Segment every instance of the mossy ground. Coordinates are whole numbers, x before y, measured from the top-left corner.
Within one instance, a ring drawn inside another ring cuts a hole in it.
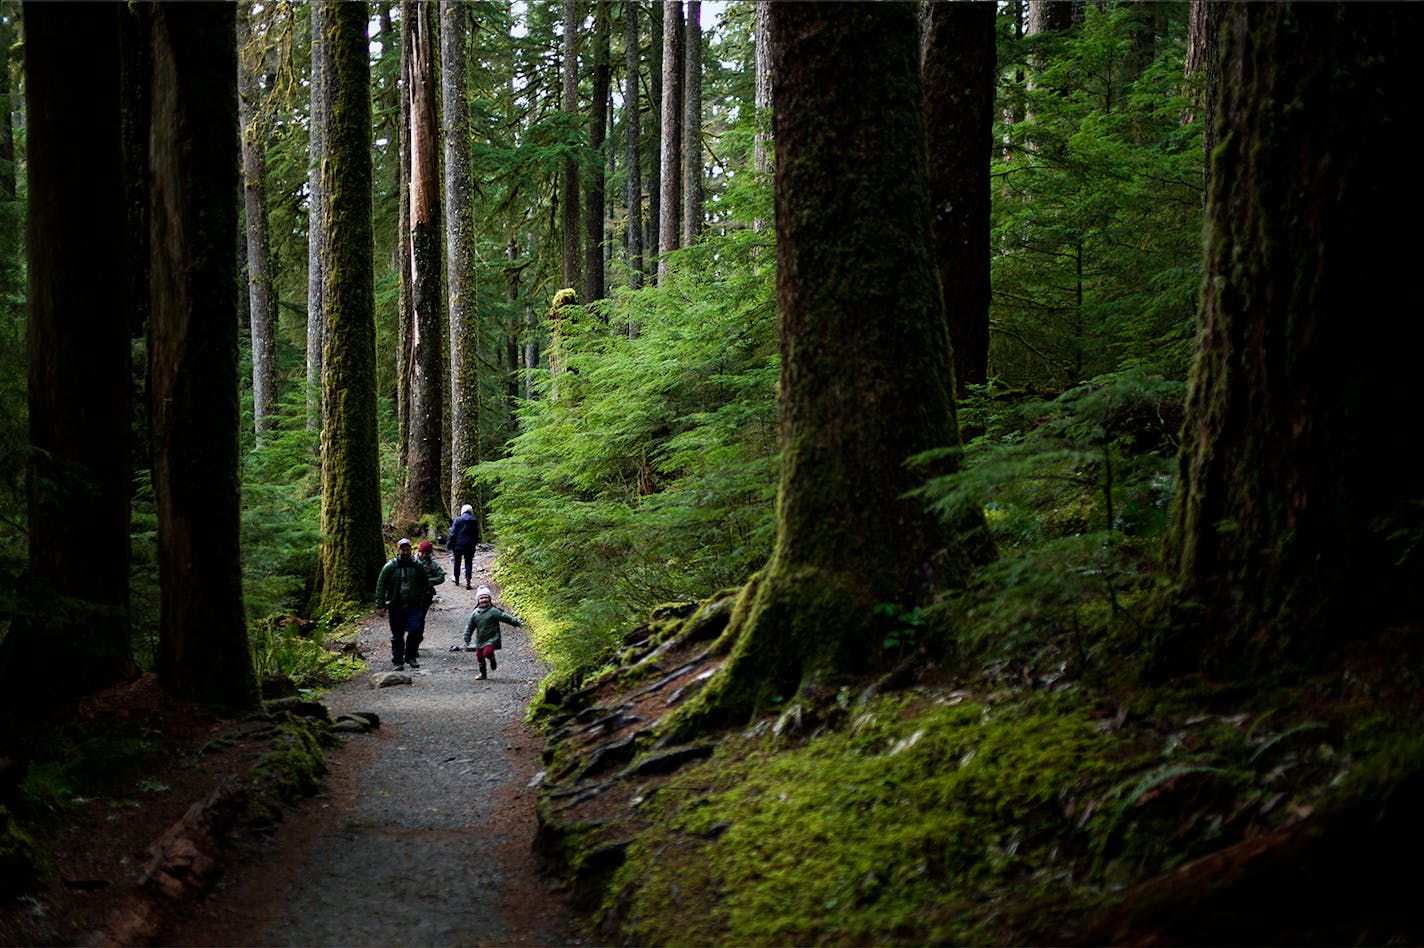
[[[1389,800],[1388,786],[1424,769],[1424,741],[1414,736],[1419,692],[1374,660],[1345,660],[1337,670],[1311,679],[1227,687],[1196,679],[1149,688],[1137,683],[983,672],[973,679],[955,679],[924,658],[914,684],[860,701],[847,689],[803,709],[804,730],[784,727],[793,714],[770,714],[744,728],[699,736],[717,743],[711,758],[651,779],[630,766],[586,804],[569,805],[570,780],[586,747],[576,735],[552,741],[544,821],[577,828],[551,856],[562,863],[603,938],[627,944],[1015,944],[1091,940],[1099,919],[1134,902],[1138,888],[1194,863],[1233,859],[1234,848],[1316,826],[1329,836],[1332,815],[1363,801]],[[600,682],[600,708],[621,708],[647,677],[619,692],[615,673]],[[585,857],[612,850],[614,871],[579,872]],[[1148,938],[1151,922],[1142,922],[1125,937]],[[607,781],[607,773],[572,787]]]

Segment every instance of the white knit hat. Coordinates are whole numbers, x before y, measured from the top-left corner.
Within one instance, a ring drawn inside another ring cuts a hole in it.
[[[476,595],[477,599],[482,596],[487,596],[493,599],[493,595],[491,590],[488,586],[482,585],[476,589]]]
[[[461,514],[465,514],[472,513],[472,506],[469,504],[464,504],[461,509]]]

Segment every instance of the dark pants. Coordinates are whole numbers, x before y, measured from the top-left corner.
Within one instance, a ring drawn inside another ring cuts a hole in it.
[[[388,617],[391,633],[391,654],[393,664],[403,664],[408,653],[413,654],[421,639],[420,624],[424,610],[417,608],[392,606],[388,607]]]
[[[411,610],[417,614],[414,620],[414,627],[407,632],[405,643],[405,654],[408,661],[417,658],[419,646],[423,641],[423,636],[425,629],[426,619],[430,607],[428,603],[424,608]]]
[[[460,581],[462,559],[464,566],[464,576],[467,587],[471,584],[471,580],[473,565],[473,550],[465,551],[454,550],[452,554],[453,568],[452,573],[454,581],[458,585]]]

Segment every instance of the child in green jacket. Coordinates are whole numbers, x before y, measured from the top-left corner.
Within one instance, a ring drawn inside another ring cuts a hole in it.
[[[490,588],[482,585],[477,591],[477,604],[468,621],[463,637],[463,646],[465,650],[473,649],[476,653],[480,671],[477,680],[487,678],[486,660],[490,670],[497,670],[496,651],[502,647],[500,623],[506,623],[516,627],[522,627],[522,620],[494,606]],[[452,646],[453,651],[461,646]]]

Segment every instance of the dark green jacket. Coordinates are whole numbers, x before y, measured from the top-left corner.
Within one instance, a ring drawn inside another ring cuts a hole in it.
[[[463,638],[465,644],[469,646],[473,634],[475,647],[492,645],[497,649],[502,648],[500,623],[507,623],[517,627],[522,627],[522,620],[492,605],[484,608],[477,608],[471,613]]]
[[[377,608],[424,608],[434,593],[426,570],[412,556],[403,562],[398,554],[384,565],[377,580],[375,596]]]

